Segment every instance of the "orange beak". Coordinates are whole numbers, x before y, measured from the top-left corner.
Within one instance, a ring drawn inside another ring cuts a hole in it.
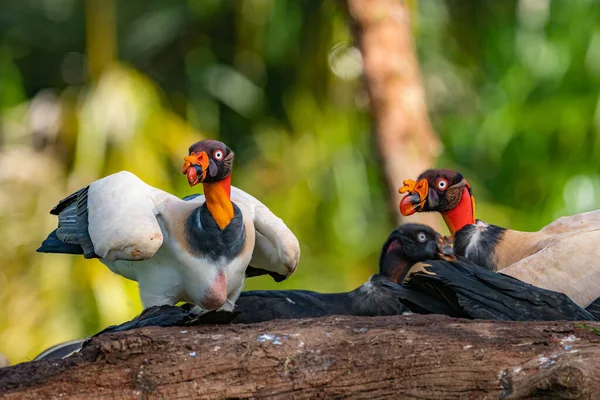
[[[204,181],[209,165],[209,159],[207,153],[203,151],[199,153],[193,153],[188,156],[184,156],[184,164],[182,169],[182,173],[187,175],[189,185],[192,186]],[[201,166],[201,176],[198,175],[198,171],[195,165]]]
[[[417,182],[413,180],[408,179],[403,181],[404,186],[398,189],[399,193],[409,193],[400,201],[400,210],[403,216],[408,216],[422,210],[428,195],[428,182],[425,178]]]

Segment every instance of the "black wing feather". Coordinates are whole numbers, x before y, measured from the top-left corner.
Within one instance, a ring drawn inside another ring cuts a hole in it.
[[[450,302],[441,301],[435,297],[423,292],[419,291],[388,281],[382,284],[391,291],[398,297],[399,301],[406,305],[412,312],[423,314],[442,314],[459,317],[460,313],[454,305]]]
[[[587,307],[586,310],[587,311],[591,314],[598,319],[600,319],[600,298],[598,298]]]
[[[43,241],[41,245],[36,251],[43,253],[53,253],[76,254],[83,254],[83,248],[78,244],[66,243],[60,240],[57,235],[57,229],[49,234],[47,238]]]
[[[49,253],[83,254],[85,258],[97,258],[91,238],[88,231],[88,221],[87,198],[89,186],[70,195],[61,201],[52,209],[50,213],[59,217],[58,228],[49,234],[37,251]]]
[[[450,304],[454,307],[458,305],[463,317],[481,319],[513,320],[517,321],[532,320],[597,320],[594,316],[576,304],[564,294],[536,287],[509,276],[487,270],[461,258],[455,262],[441,261],[428,261],[427,273],[418,272],[411,275],[411,280],[406,284],[410,288],[424,292]]]
[[[119,325],[111,326],[94,335],[94,337],[99,335],[152,326],[166,327],[175,326],[185,326],[199,324],[224,324],[229,323],[239,314],[236,312],[228,312],[216,311],[207,313],[200,316],[193,311],[193,306],[189,304],[185,304],[181,307],[168,305],[153,306],[144,310],[136,317],[132,320]]]
[[[78,192],[77,203],[77,224],[76,222],[77,235],[79,242],[84,251],[84,258],[98,258],[95,252],[94,247],[88,229],[88,212],[87,203],[89,186]]]
[[[85,188],[73,193],[65,198],[59,201],[59,202],[50,212],[50,214],[54,215],[58,215],[66,208],[72,204],[77,201],[78,196],[81,191],[86,189],[88,188]]]

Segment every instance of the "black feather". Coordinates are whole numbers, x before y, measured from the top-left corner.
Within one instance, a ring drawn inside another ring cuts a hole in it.
[[[410,289],[405,286],[397,284],[389,280],[383,282],[383,286],[394,292],[400,301],[407,306],[410,311],[421,314],[443,314],[451,316],[458,315],[458,313],[449,305],[425,293]]]
[[[60,201],[59,202],[50,212],[50,214],[54,215],[58,215],[66,208],[70,205],[76,202],[79,192],[80,191],[73,193]]]
[[[84,258],[99,258],[95,251],[88,229],[89,226],[88,221],[88,216],[87,199],[89,186],[78,191],[77,206],[77,236],[80,244],[84,251]]]
[[[586,311],[587,311],[593,315],[598,319],[600,320],[600,298],[599,298],[586,307]]]
[[[369,282],[350,292],[324,294],[311,291],[300,290],[278,291],[254,291],[242,292],[237,301],[233,312],[214,311],[199,315],[195,313],[192,305],[186,303],[182,307],[165,305],[149,307],[134,319],[119,325],[109,327],[93,336],[152,326],[168,327],[173,326],[185,326],[215,324],[248,324],[280,319],[314,318],[330,315],[347,315],[364,316],[397,315],[409,310],[399,300],[397,288],[393,286],[389,286],[387,278],[380,275],[374,275]]]
[[[215,261],[223,257],[227,260],[233,259],[239,255],[243,249],[246,239],[245,228],[242,213],[238,206],[233,203],[234,214],[233,218],[225,228],[221,230],[215,221],[205,203],[193,211],[185,222],[187,234],[187,239],[195,255],[207,257]]]
[[[496,270],[497,268],[494,261],[495,247],[502,239],[506,229],[495,225],[489,225],[477,220],[477,224],[470,224],[465,226],[455,233],[453,249],[456,255],[463,256],[478,265],[486,268],[490,270]]]
[[[51,214],[59,215],[59,227],[48,236],[37,251],[49,253],[83,254],[85,258],[94,258],[98,257],[95,253],[93,244],[88,232],[88,221],[87,200],[88,186],[70,195],[66,198],[62,200],[51,210]]]
[[[594,316],[576,304],[564,294],[536,287],[509,276],[494,272],[478,266],[461,257],[459,260],[451,262],[438,260],[426,262],[431,266],[426,267],[427,272],[417,272],[410,275],[410,280],[405,284],[407,288],[426,294],[446,303],[453,311],[451,316],[467,318],[523,321],[530,320],[597,320]]]
[[[83,254],[83,248],[79,244],[65,243],[60,240],[57,235],[57,231],[55,228],[42,243],[40,247],[36,250],[37,252],[46,253],[80,254]]]
[[[268,271],[263,269],[253,267],[249,265],[246,270],[246,277],[253,277],[267,275],[271,276],[272,279],[276,282],[280,282],[286,279],[288,277],[286,276],[272,271]]]
[[[190,304],[182,307],[166,305],[159,306],[153,306],[146,309],[132,320],[119,325],[111,326],[94,335],[94,337],[99,335],[152,326],[166,327],[173,326],[185,326],[202,319],[206,324],[219,323],[228,323],[237,315],[233,313],[217,312],[211,312],[200,316],[194,312]],[[210,314],[219,314],[219,316],[209,315]]]
[[[193,195],[189,195],[182,198],[182,200],[187,201],[193,200],[194,199],[202,195],[200,194],[191,194]]]
[[[49,348],[34,358],[34,361],[40,360],[55,359],[61,359],[66,357],[80,350],[86,341],[90,340],[86,338],[84,339],[78,339],[58,344]]]

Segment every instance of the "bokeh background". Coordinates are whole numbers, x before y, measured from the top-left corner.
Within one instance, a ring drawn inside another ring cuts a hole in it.
[[[247,280],[247,288],[307,288],[324,292],[354,289],[376,271],[379,247],[395,224],[387,205],[385,184],[373,138],[367,97],[361,79],[361,62],[344,13],[337,1],[259,0],[132,0],[0,0],[0,333],[0,350],[14,363],[31,359],[45,348],[59,342],[92,334],[105,327],[134,317],[141,309],[136,284],[113,274],[99,262],[71,256],[39,254],[34,251],[57,222],[48,212],[61,198],[103,176],[127,168],[152,185],[184,197],[193,192],[180,170],[188,145],[203,138],[219,138],[236,151],[233,184],[257,196],[287,223],[301,241],[302,259],[297,273],[280,285],[265,277]],[[414,32],[431,119],[445,147],[437,165],[462,170],[474,188],[481,219],[518,229],[537,229],[559,216],[598,208],[600,193],[600,8],[594,0],[551,1],[547,0],[411,0]]]

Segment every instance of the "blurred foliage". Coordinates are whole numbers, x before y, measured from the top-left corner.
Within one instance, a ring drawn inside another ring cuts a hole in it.
[[[303,247],[299,271],[281,285],[263,277],[247,280],[246,289],[307,288],[326,292],[353,289],[376,271],[379,247],[393,226],[387,209],[384,183],[372,139],[366,99],[360,79],[361,65],[345,19],[336,1],[258,0],[151,0],[143,2],[96,0],[62,0],[24,1],[0,0],[0,236],[0,349],[13,363],[29,359],[51,344],[95,333],[108,325],[125,321],[141,310],[136,284],[113,274],[99,262],[78,257],[34,253],[38,245],[56,225],[56,218],[47,213],[57,201],[93,180],[125,168],[152,185],[181,196],[193,193],[179,169],[189,144],[206,137],[222,139],[237,153],[232,183],[261,199],[295,231]],[[481,219],[520,229],[536,229],[558,216],[594,209],[600,197],[599,153],[600,9],[592,0],[563,1],[535,0],[505,1],[431,0],[416,2],[415,33],[432,120],[446,147],[438,165],[462,170],[476,191]]]
[[[594,0],[559,1],[541,0],[471,1],[420,1],[418,42],[420,59],[425,79],[431,118],[446,147],[438,164],[462,170],[474,188],[482,219],[502,225],[524,230],[536,230],[560,216],[597,209],[600,197],[600,8]]]

